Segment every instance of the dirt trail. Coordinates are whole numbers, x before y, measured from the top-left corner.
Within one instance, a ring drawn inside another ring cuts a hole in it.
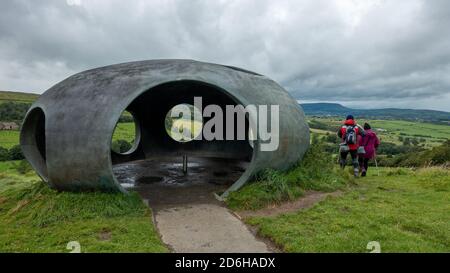
[[[181,203],[179,202],[175,205],[153,205],[155,221],[163,241],[175,252],[272,252],[277,250],[272,244],[255,236],[255,230],[251,231],[240,219],[256,216],[273,217],[285,213],[294,212],[299,210],[308,208],[330,196],[339,196],[342,192],[325,193],[321,192],[311,191],[306,192],[304,196],[296,201],[284,203],[278,206],[269,207],[258,211],[244,211],[232,212],[226,208],[223,204],[214,199],[212,190],[208,193],[203,195],[204,199],[200,202],[195,202]],[[198,193],[200,189],[196,187],[193,187],[185,192],[186,196],[192,196],[191,191]],[[202,192],[205,187],[201,187]]]
[[[205,160],[198,158],[190,158],[188,173],[184,174],[181,170],[181,164],[174,159],[156,158],[155,159],[136,161],[123,164],[115,165],[114,172],[121,184],[139,193],[153,211],[154,221],[163,241],[173,252],[270,252],[278,250],[270,242],[262,240],[255,235],[255,231],[251,230],[239,219],[252,216],[272,216],[309,207],[331,195],[336,195],[340,193],[323,193],[310,191],[302,198],[296,201],[257,211],[241,211],[236,213],[227,209],[224,204],[215,198],[214,193],[222,192],[241,176],[246,167],[244,162],[228,160]]]
[[[274,217],[278,215],[291,212],[295,212],[302,209],[310,208],[315,204],[323,200],[329,196],[338,196],[343,193],[339,191],[330,193],[326,193],[314,191],[307,191],[304,196],[294,201],[268,207],[260,210],[252,211],[248,210],[242,211],[236,211],[235,213],[238,217],[242,218],[255,217],[261,216],[262,217]]]

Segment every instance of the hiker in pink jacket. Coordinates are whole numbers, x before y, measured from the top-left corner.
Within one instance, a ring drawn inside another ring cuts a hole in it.
[[[369,160],[375,158],[376,154],[376,150],[377,148],[380,144],[380,142],[376,134],[371,130],[371,126],[367,123],[364,124],[365,135],[361,137],[361,140],[359,141],[360,147],[361,145],[364,149],[364,153],[360,153],[358,159],[359,157],[359,163],[361,172],[361,176],[366,176],[366,173],[368,168],[368,164]]]

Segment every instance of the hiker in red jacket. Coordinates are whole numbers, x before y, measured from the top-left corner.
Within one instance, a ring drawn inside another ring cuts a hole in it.
[[[345,121],[344,120],[344,125],[340,128],[337,134],[342,139],[343,143],[340,144],[340,165],[343,170],[346,165],[346,160],[349,152],[352,159],[352,164],[354,168],[354,174],[356,178],[359,174],[359,170],[358,153],[357,151],[359,146],[358,142],[359,138],[358,136],[364,136],[364,130],[358,126],[354,119],[353,115],[348,115]]]
[[[359,143],[363,149],[364,150],[360,149],[362,153],[359,152],[358,156],[359,160],[359,164],[361,171],[361,176],[366,176],[366,173],[368,168],[368,164],[369,160],[375,158],[376,152],[376,150],[380,144],[380,141],[375,133],[371,130],[371,126],[367,123],[365,123],[364,126],[365,135],[362,137]]]

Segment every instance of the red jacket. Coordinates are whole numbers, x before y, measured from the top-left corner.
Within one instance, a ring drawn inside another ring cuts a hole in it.
[[[338,136],[342,138],[343,142],[345,142],[345,138],[347,126],[355,126],[354,130],[355,130],[357,140],[355,144],[348,144],[350,150],[357,150],[359,146],[359,141],[360,137],[357,136],[359,136],[363,135],[359,127],[357,126],[356,125],[356,121],[350,119],[344,121],[344,125],[342,126],[338,132]]]

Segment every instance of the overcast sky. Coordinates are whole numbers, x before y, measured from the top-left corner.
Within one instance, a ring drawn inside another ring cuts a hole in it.
[[[361,0],[311,1],[238,0],[234,1],[216,0],[194,1],[148,0],[144,1],[56,0],[7,0],[0,4],[0,90],[9,90],[40,93],[74,73],[100,66],[136,60],[170,58],[185,58],[237,66],[263,74],[277,81],[299,101],[336,101],[359,108],[389,107],[424,108],[450,111],[450,0],[390,0],[365,1]]]

